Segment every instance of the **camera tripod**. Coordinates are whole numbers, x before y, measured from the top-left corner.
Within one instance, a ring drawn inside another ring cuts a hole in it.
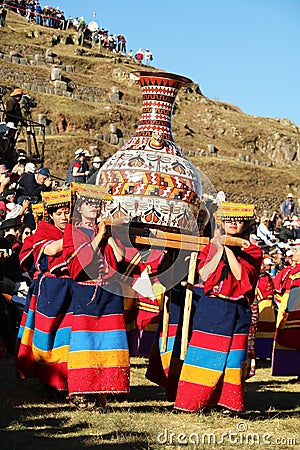
[[[29,109],[25,109],[24,114],[24,118],[19,126],[15,136],[15,140],[16,144],[18,143],[25,142],[25,150],[28,156],[35,162],[41,163],[43,166],[44,160],[45,132],[45,126],[39,123],[32,120],[31,113]],[[42,137],[40,145],[40,149],[37,141],[36,134],[37,130]]]

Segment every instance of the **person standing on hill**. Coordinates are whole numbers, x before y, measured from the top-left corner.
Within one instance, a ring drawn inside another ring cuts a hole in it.
[[[3,6],[1,6],[0,9],[0,27],[5,27],[6,23],[7,9]]]
[[[150,65],[152,60],[153,60],[153,56],[151,51],[147,48],[144,53],[145,64],[148,65]]]
[[[267,216],[262,216],[260,222],[260,223],[257,229],[257,237],[263,241],[264,245],[271,246],[275,244],[276,238],[271,232],[268,227],[269,220]]]
[[[287,196],[287,197],[281,204],[281,211],[283,216],[289,218],[294,214],[296,214],[296,205],[293,198],[293,194],[291,193],[290,192]]]
[[[140,49],[136,52],[134,57],[136,61],[137,60],[139,63],[143,63],[142,62],[144,58],[144,54],[141,48],[138,48]]]
[[[14,89],[7,101],[5,109],[6,113],[6,122],[13,122],[13,123],[16,128],[18,124],[23,121],[23,117],[20,104],[23,95],[23,91],[21,88],[18,88]]]

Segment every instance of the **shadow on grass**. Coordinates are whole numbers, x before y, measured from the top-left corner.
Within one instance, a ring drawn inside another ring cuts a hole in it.
[[[144,386],[140,385],[138,386],[131,386],[129,394],[125,395],[112,396],[108,396],[108,399],[112,399],[117,402],[129,401],[130,402],[138,402],[143,401],[156,400],[165,401],[165,393],[164,389],[158,386],[152,386],[146,385]]]
[[[43,442],[46,438],[42,437],[43,430],[58,435],[72,433],[83,433],[89,426],[84,417],[82,422],[73,424],[69,427],[68,421],[72,413],[76,412],[76,408],[63,399],[53,399],[53,394],[36,380],[20,380],[15,377],[13,361],[0,361],[0,382],[2,388],[0,394],[0,429],[6,428],[6,434],[12,444],[14,434],[24,436],[28,433],[37,437],[43,444],[42,448],[48,449]],[[247,410],[237,415],[246,420],[269,420],[275,417],[300,417],[299,390],[292,387],[292,380],[279,380],[275,379],[246,383],[245,403]],[[128,395],[108,396],[107,408],[103,414],[124,413],[164,414],[172,411],[174,405],[166,401],[164,389],[154,385],[139,385],[131,387],[131,391]],[[141,443],[129,436],[131,440],[126,448],[144,448]],[[25,450],[26,446],[17,446],[11,445],[6,448]],[[73,442],[70,438],[65,440],[60,437],[59,442]],[[4,445],[5,441],[0,441],[1,450],[5,449]],[[114,443],[120,446],[112,448],[123,448],[123,443]],[[81,448],[84,442],[84,438],[80,435]],[[60,414],[61,419],[53,418],[55,414]],[[54,448],[53,441],[49,448]],[[78,449],[80,445],[75,447],[68,447]],[[30,429],[37,428],[37,432]],[[101,442],[101,449],[105,443]],[[17,441],[22,442],[22,437]],[[86,439],[94,439],[88,436]]]
[[[54,450],[52,449],[77,450],[87,449],[91,450],[98,449],[135,450],[145,450],[149,448],[148,442],[149,438],[146,433],[130,432],[123,432],[120,434],[117,432],[95,435],[87,434],[83,436],[70,437],[66,437],[62,435],[59,437],[56,429],[52,429],[53,436],[47,437],[42,436],[42,433],[31,430],[25,430],[0,432],[1,446],[1,450]],[[117,441],[124,441],[122,442],[115,442]]]

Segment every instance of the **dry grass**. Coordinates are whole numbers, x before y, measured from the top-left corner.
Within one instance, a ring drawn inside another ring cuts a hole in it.
[[[257,371],[257,375],[248,382],[246,388],[246,401],[247,411],[234,417],[224,417],[219,411],[195,414],[177,413],[172,410],[172,404],[165,401],[163,390],[149,382],[144,377],[147,363],[145,359],[133,358],[131,362],[131,393],[127,396],[109,397],[107,412],[99,414],[78,411],[66,401],[54,399],[48,391],[35,380],[22,381],[15,378],[13,360],[0,362],[1,391],[1,450],[34,450],[41,449],[52,450],[63,449],[78,450],[83,448],[90,449],[155,449],[166,448],[228,449],[269,448],[284,449],[299,448],[300,440],[299,420],[300,414],[300,383],[292,383],[292,378],[271,378],[269,364],[262,365]],[[193,445],[198,440],[199,444]]]

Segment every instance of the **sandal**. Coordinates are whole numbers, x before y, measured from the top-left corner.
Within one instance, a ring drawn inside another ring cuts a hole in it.
[[[234,411],[231,410],[226,408],[223,408],[221,412],[223,416],[224,415],[225,416],[229,416],[229,417],[234,415]]]
[[[89,406],[88,398],[86,396],[82,395],[77,395],[71,398],[71,402],[80,410],[84,410],[88,408]]]

